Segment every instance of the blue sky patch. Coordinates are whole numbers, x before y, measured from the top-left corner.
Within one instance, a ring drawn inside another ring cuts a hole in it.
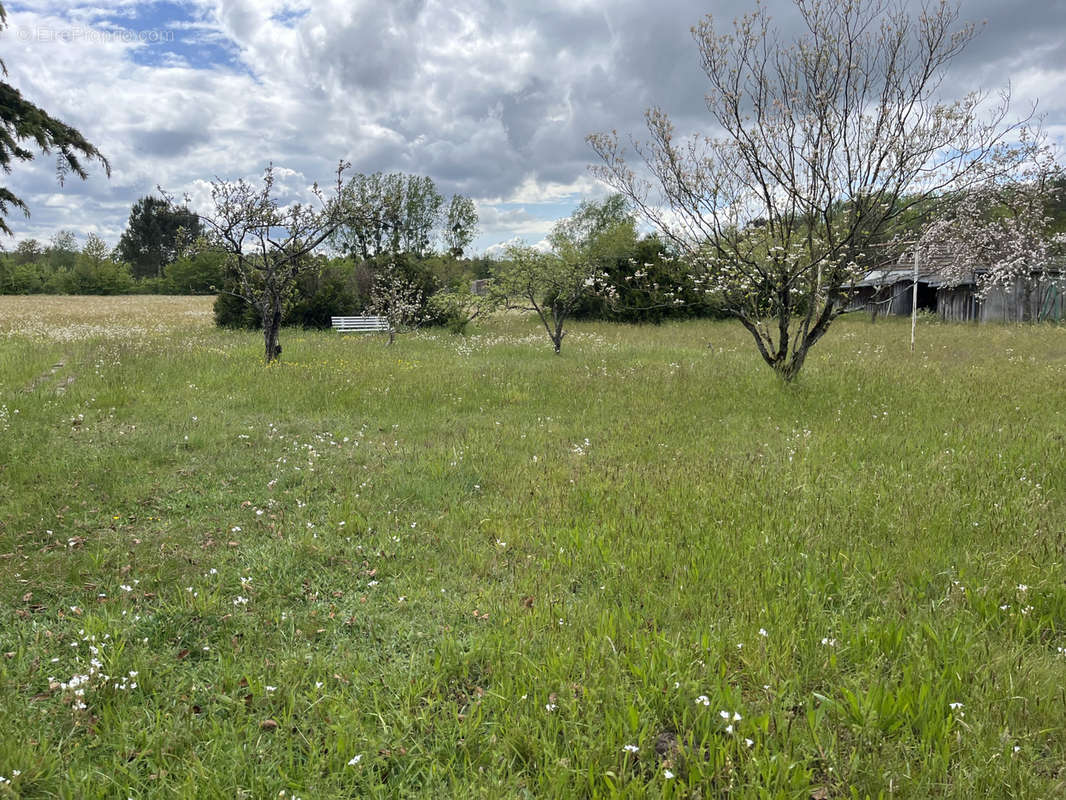
[[[281,11],[276,13],[270,17],[271,20],[285,26],[290,27],[296,22],[307,16],[310,12],[308,8],[298,9],[286,8]]]
[[[68,24],[38,31],[36,35],[44,40],[122,41],[138,45],[130,49],[130,58],[136,64],[152,67],[166,67],[181,63],[197,69],[212,69],[223,68],[243,70],[238,47],[220,31],[214,22],[185,3],[164,0],[111,9],[90,5],[72,5],[66,13]],[[29,3],[10,3],[8,21],[17,27],[19,12],[36,12]]]

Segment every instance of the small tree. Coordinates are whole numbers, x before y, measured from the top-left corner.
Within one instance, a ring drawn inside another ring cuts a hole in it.
[[[22,265],[33,263],[42,259],[44,254],[44,249],[38,240],[30,238],[19,242],[15,249],[14,254],[15,264]]]
[[[417,327],[425,320],[426,307],[422,288],[403,273],[394,260],[390,260],[375,276],[366,312],[386,317],[389,324],[389,345],[394,344],[396,332]]]
[[[748,330],[765,362],[787,381],[798,376],[809,351],[846,307],[850,286],[864,275],[870,246],[891,238],[912,206],[935,207],[993,177],[1014,173],[1033,154],[1034,140],[1016,137],[1023,123],[1006,124],[1009,100],[1006,94],[986,118],[978,115],[984,99],[978,92],[949,102],[938,97],[943,71],[975,35],[974,25],[958,25],[958,8],[942,0],[913,19],[905,3],[894,0],[794,0],[806,31],[789,46],[783,46],[763,6],[734,22],[733,31],[721,32],[709,15],[692,30],[710,86],[705,100],[717,136],[678,141],[668,116],[657,108],[646,113],[650,141],[633,145],[644,168],[640,174],[628,166],[616,134],[595,134],[588,139],[603,164],[593,169],[600,178],[627,196],[691,262],[705,288]]]
[[[556,353],[560,353],[566,323],[592,293],[611,292],[606,270],[620,259],[631,255],[636,249],[635,221],[629,212],[624,197],[613,195],[600,202],[584,201],[569,218],[556,223],[548,237],[552,252],[543,253],[525,245],[513,245],[506,248],[503,259],[498,266],[492,291],[506,307],[535,311],[544,325]]]
[[[565,324],[586,295],[592,291],[599,275],[593,264],[582,260],[569,260],[554,253],[541,252],[530,246],[516,244],[507,246],[490,289],[505,307],[536,312],[545,328],[556,354],[560,354],[562,341],[566,334]]]
[[[562,340],[565,335],[564,324],[572,309],[566,301],[570,294],[567,278],[561,260],[551,254],[542,252],[524,244],[510,244],[504,250],[503,257],[497,266],[490,289],[496,296],[500,304],[506,308],[533,311],[537,313],[552,343],[556,354],[560,354]],[[578,288],[581,294],[585,291],[584,280],[580,280]],[[563,288],[562,292],[554,291],[555,287]]]
[[[257,308],[262,318],[266,362],[271,363],[280,352],[278,340],[285,305],[300,277],[319,268],[319,263],[314,257],[315,250],[333,233],[342,220],[341,177],[348,164],[342,161],[337,168],[336,193],[328,198],[316,183],[312,188],[319,205],[298,203],[282,207],[274,195],[273,166],[266,168],[261,189],[243,180],[233,182],[217,180],[212,182],[213,213],[200,216],[206,230],[203,246],[221,251],[226,257],[226,265],[235,287],[231,292]]]

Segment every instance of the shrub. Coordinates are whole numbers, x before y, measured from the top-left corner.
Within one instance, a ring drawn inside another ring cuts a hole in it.
[[[315,274],[307,274],[296,283],[293,296],[286,305],[284,315],[286,325],[314,328],[329,328],[332,315],[360,314],[366,304],[371,279],[364,265],[342,259],[328,264]],[[232,284],[225,284],[214,305],[216,326],[229,328],[256,329],[261,327],[260,311],[243,299],[232,294]]]

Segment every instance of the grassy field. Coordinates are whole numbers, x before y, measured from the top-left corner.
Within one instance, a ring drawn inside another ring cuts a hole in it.
[[[921,324],[917,353],[908,353],[909,322],[842,320],[816,349],[796,386],[778,383],[737,324],[701,322],[648,327],[574,326],[558,358],[530,318],[498,319],[465,338],[434,331],[398,338],[287,331],[282,364],[262,365],[260,336],[214,330],[207,298],[2,298],[0,313],[0,798],[673,797],[677,798],[1060,797],[1066,790],[1066,328]]]

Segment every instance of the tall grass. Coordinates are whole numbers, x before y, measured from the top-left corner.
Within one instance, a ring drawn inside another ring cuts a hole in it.
[[[532,318],[497,319],[466,338],[427,331],[385,347],[383,337],[288,332],[282,363],[264,368],[256,335],[215,331],[203,300],[0,300],[0,748],[0,796],[35,797],[644,797],[1054,797],[1066,783],[1065,403],[1066,333],[1061,327],[922,326],[912,355],[907,324],[843,320],[814,352],[797,386],[782,385],[759,361],[743,331],[728,323],[697,322],[650,327],[575,325],[558,357]]]

